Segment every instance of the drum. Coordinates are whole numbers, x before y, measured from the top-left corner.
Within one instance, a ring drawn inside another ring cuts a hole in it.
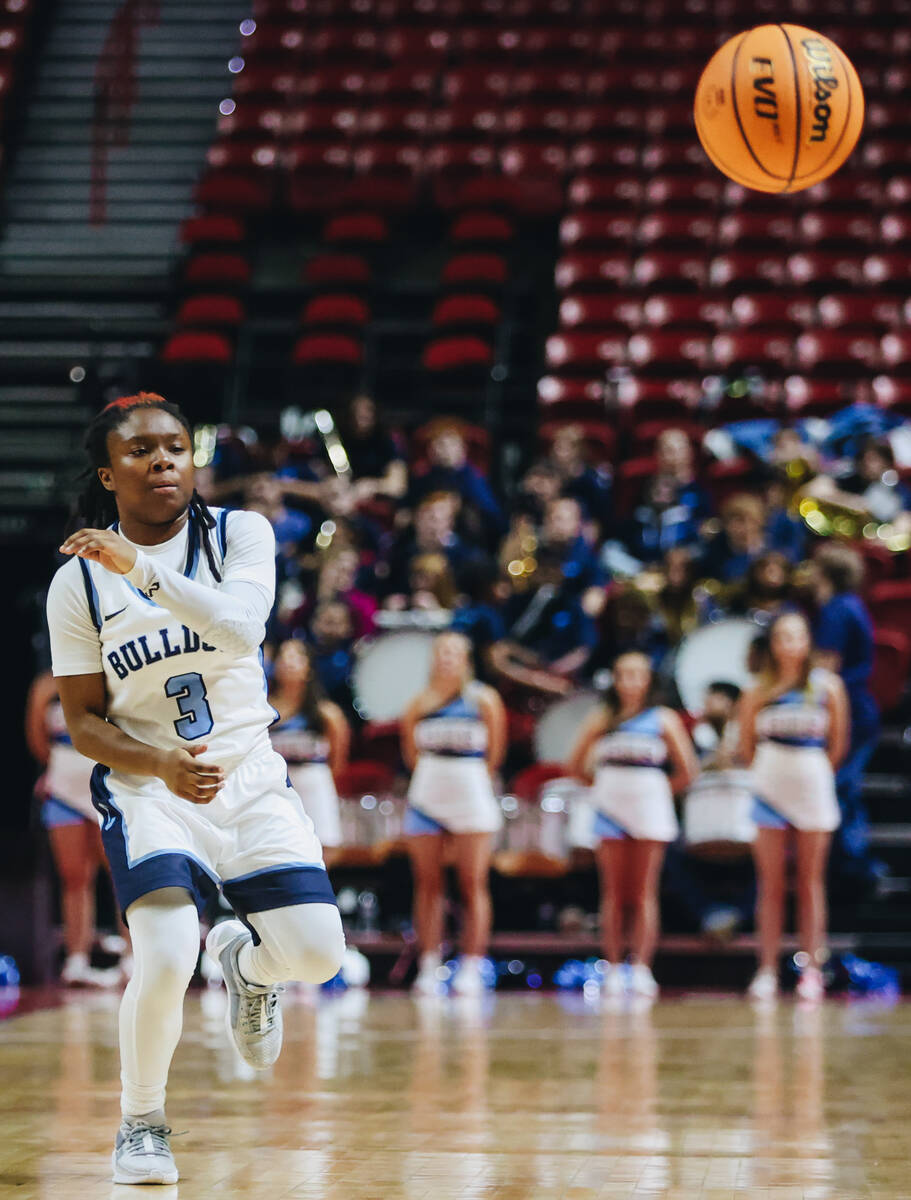
[[[702,711],[706,687],[712,682],[721,681],[733,683],[742,689],[751,686],[752,678],[747,668],[748,653],[751,643],[761,630],[754,622],[740,618],[730,618],[701,627],[682,640],[675,656],[674,677],[681,700],[689,713],[696,715]]]
[[[524,801],[513,795],[504,796],[501,801],[504,819],[499,849],[493,855],[493,865],[501,875],[510,876],[554,878],[565,874],[570,868],[569,821],[569,797],[579,786],[574,779],[555,779],[544,784],[536,800]]]
[[[593,689],[584,689],[558,700],[548,708],[538,722],[534,734],[535,758],[542,762],[566,762],[569,758],[583,722],[601,701],[599,693]]]
[[[429,674],[434,634],[425,631],[403,630],[384,634],[358,642],[355,648],[355,661],[352,673],[352,687],[355,705],[359,714],[367,720],[385,722],[398,720],[408,705],[426,684]]]
[[[732,770],[706,771],[691,787],[686,797],[684,808],[683,831],[687,849],[695,857],[725,861],[731,861],[747,856],[756,835],[756,827],[753,817],[754,792],[751,775],[746,770]]]

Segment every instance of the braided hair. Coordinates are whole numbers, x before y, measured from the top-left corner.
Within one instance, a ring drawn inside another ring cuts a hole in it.
[[[193,444],[193,434],[189,421],[177,405],[152,392],[140,392],[134,395],[121,397],[109,403],[94,416],[84,436],[84,448],[90,463],[81,477],[82,488],[74,503],[67,530],[69,534],[82,527],[105,529],[119,519],[115,495],[104,487],[98,475],[98,468],[110,466],[107,443],[108,435],[115,430],[137,409],[152,409],[165,412],[181,424]],[[196,549],[202,549],[214,578],[220,583],[221,577],[211,543],[210,532],[217,522],[200,494],[194,489],[190,501],[190,536],[196,538]]]

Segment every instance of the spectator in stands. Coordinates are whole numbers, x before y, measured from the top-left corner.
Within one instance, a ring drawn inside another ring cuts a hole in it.
[[[561,495],[576,499],[580,504],[584,513],[598,523],[602,537],[606,535],[613,521],[612,482],[610,471],[604,465],[592,466],[588,460],[584,432],[580,425],[568,425],[561,428],[555,433],[546,462],[559,478]]]
[[[351,467],[354,494],[357,504],[367,503],[376,498],[399,500],[405,495],[408,483],[406,464],[394,437],[380,421],[374,399],[366,393],[359,393],[351,401],[343,419],[339,423],[339,434]]]
[[[687,634],[692,632],[704,621],[706,614],[706,604],[697,595],[698,574],[692,550],[682,547],[669,550],[664,556],[663,569],[663,582],[656,597],[655,608],[669,645],[674,646]]]
[[[643,562],[653,562],[659,559],[671,548],[678,546],[695,546],[699,540],[700,526],[712,513],[709,496],[697,481],[692,446],[686,433],[678,429],[663,430],[656,442],[656,472],[647,482],[627,524],[624,540],[629,551]]]
[[[533,462],[526,471],[520,482],[518,494],[515,501],[511,506],[511,514],[514,519],[518,515],[529,517],[535,526],[542,523],[547,505],[560,496],[563,484],[562,477],[557,467],[550,460],[544,459]]]
[[[397,593],[385,598],[384,608],[402,611],[451,612],[455,607],[457,592],[452,573],[446,558],[442,553],[417,554],[409,563],[409,585],[407,594]]]
[[[773,470],[766,478],[763,495],[766,507],[766,537],[769,547],[784,554],[792,564],[804,560],[808,536],[807,527],[799,517],[792,514],[789,507],[793,488],[789,486],[785,475],[780,470]]]
[[[592,676],[596,671],[607,668],[621,653],[636,652],[644,655],[655,669],[659,668],[668,650],[668,635],[661,615],[654,610],[647,597],[633,582],[627,582],[611,590],[600,624],[600,636],[595,650],[588,663],[587,674]]]
[[[911,508],[911,491],[900,481],[890,443],[885,439],[867,437],[862,443],[849,473],[832,478],[828,475],[817,476],[807,488],[807,494],[837,505],[855,514],[861,520],[872,520],[881,523],[891,523]]]
[[[607,573],[598,560],[589,541],[585,536],[582,505],[577,499],[570,497],[559,497],[547,503],[537,554],[539,562],[553,566],[560,572],[567,586],[576,590],[587,613],[596,619],[603,610],[606,598]]]
[[[470,639],[474,652],[478,676],[486,679],[490,646],[505,636],[505,626],[502,613],[502,604],[509,593],[509,585],[501,579],[494,562],[482,561],[468,567],[463,574],[462,586],[463,590],[457,607],[453,614],[450,628],[454,631],[463,633]]]
[[[792,564],[784,554],[770,549],[759,556],[750,564],[742,581],[729,593],[725,607],[730,614],[747,617],[762,625],[768,625],[779,613],[797,608],[794,596]]]
[[[764,503],[757,497],[748,493],[740,493],[725,500],[721,512],[722,529],[707,544],[702,558],[701,571],[703,576],[728,584],[735,582],[745,575],[753,561],[768,549],[766,530],[766,513]]]
[[[378,566],[377,575],[386,593],[407,593],[409,582],[409,563],[417,554],[442,553],[446,558],[459,586],[462,570],[486,557],[483,552],[456,531],[456,519],[459,508],[459,497],[451,492],[436,492],[428,495],[418,504],[413,521],[400,532],[387,556]]]
[[[341,545],[338,549],[328,550],[319,570],[316,592],[316,605],[337,601],[345,604],[351,615],[353,636],[355,640],[371,633],[374,628],[374,620],[378,607],[376,599],[358,586],[359,560],[358,552],[351,546]]]
[[[353,640],[353,622],[351,612],[346,604],[336,600],[322,603],[315,609],[310,626],[310,638],[313,651],[313,665],[320,683],[328,699],[338,705],[350,720],[355,713],[350,683],[354,659],[352,650]]]
[[[870,855],[868,815],[862,796],[863,775],[877,742],[879,731],[879,712],[869,686],[874,654],[873,622],[859,591],[863,581],[863,561],[858,553],[845,544],[829,543],[821,546],[813,557],[810,579],[816,605],[813,629],[819,662],[841,676],[848,698],[851,722],[850,741],[846,755],[836,774],[836,788],[843,821],[836,837],[833,867],[847,883],[873,885],[883,872],[882,865],[874,862]]]
[[[297,510],[289,509],[285,506],[282,483],[276,476],[262,473],[249,477],[243,484],[243,508],[264,515],[272,526],[276,539],[277,576],[279,582],[296,574],[296,559],[300,543],[311,531],[312,523],[308,515]]]
[[[457,423],[451,420],[441,419],[435,426],[427,444],[428,466],[413,474],[408,494],[409,505],[413,508],[430,495],[443,491],[454,493],[461,498],[460,523],[466,534],[491,545],[505,530],[506,522],[500,505],[486,477],[468,459],[466,441]]]

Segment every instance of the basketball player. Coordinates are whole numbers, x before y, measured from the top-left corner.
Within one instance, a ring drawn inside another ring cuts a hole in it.
[[[339,805],[334,779],[347,764],[350,744],[350,729],[341,709],[326,698],[313,668],[312,654],[308,646],[298,639],[289,639],[281,644],[275,658],[270,702],[281,718],[270,730],[272,745],[288,765],[288,775],[304,806],[322,846],[327,867],[333,864],[332,850],[342,844]]]
[[[602,704],[585,720],[570,758],[569,771],[592,786],[590,800],[595,810],[596,855],[601,887],[601,923],[603,951],[607,964],[604,980],[605,995],[616,996],[628,989],[645,997],[655,998],[658,988],[651,969],[659,930],[659,880],[667,844],[677,838],[678,826],[674,808],[674,794],[685,789],[699,773],[693,746],[677,713],[655,704],[652,665],[644,653],[622,653],[614,662],[612,683]],[[623,963],[626,946],[630,949],[631,969],[627,978]],[[628,930],[624,919],[627,908],[631,918]]]
[[[241,919],[220,923],[208,934],[207,951],[221,965],[229,997],[227,1021],[239,1053],[253,1068],[266,1068],[277,1058],[283,1038],[277,984],[287,979],[321,982],[336,974],[345,948],[342,927],[316,836],[266,731],[275,716],[267,702],[259,648],[273,599],[275,542],[270,525],[258,514],[208,509],[195,491],[191,429],[179,410],[154,394],[142,393],[109,404],[90,424],[85,441],[92,471],[78,507],[78,527],[60,547],[70,557],[52,580],[48,600],[53,666],[70,735],[77,750],[97,761],[91,786],[118,900],[131,930],[136,968],[120,1007],[122,1121],[112,1154],[115,1183],[175,1183],[179,1175],[170,1149],[164,1106],[169,1065],[181,1032],[183,997],[200,952],[197,908],[212,885],[219,886]]]
[[[95,935],[95,890],[98,870],[105,861],[97,815],[91,804],[90,778],[94,763],[75,751],[67,730],[55,680],[45,671],[33,681],[26,703],[26,738],[32,754],[45,769],[42,784],[45,795],[41,808],[41,820],[46,829],[60,885],[60,901],[66,957],[60,975],[61,982],[68,986],[109,987],[121,981],[121,969],[98,970],[90,965],[90,956]],[[129,973],[129,959],[121,960],[124,973]]]
[[[437,977],[443,933],[444,862],[447,841],[451,846],[465,912],[460,965],[452,987],[460,994],[479,994],[483,987],[480,966],[490,936],[491,908],[488,879],[494,836],[503,822],[491,779],[503,761],[506,747],[506,713],[497,691],[473,679],[470,641],[461,633],[447,632],[435,638],[428,684],[406,710],[401,722],[402,753],[406,765],[413,770],[403,827],[414,877],[414,923],[421,955],[415,989],[430,995],[440,989]]]
[[[833,775],[847,748],[849,720],[844,686],[833,672],[812,666],[812,644],[807,620],[799,613],[784,613],[772,622],[760,657],[758,686],[745,694],[740,705],[740,755],[752,768],[758,798],[754,814],[758,830],[754,851],[758,885],[757,919],[760,947],[759,969],[748,990],[752,998],[770,1000],[778,991],[778,961],[784,917],[786,860],[790,842],[796,849],[797,904],[800,939],[808,960],[797,986],[799,997],[817,1002],[825,992],[820,968],[827,921],[825,873],[831,837],[840,820]]]

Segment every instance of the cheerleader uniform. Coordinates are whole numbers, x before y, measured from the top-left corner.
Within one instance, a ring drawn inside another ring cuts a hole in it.
[[[593,749],[594,779],[589,799],[596,810],[594,830],[598,839],[620,839],[626,837],[664,842],[673,842],[679,832],[668,775],[669,765],[667,748],[662,729],[662,709],[654,707],[624,721],[597,741]]]
[[[46,708],[46,726],[50,740],[50,752],[45,778],[47,796],[41,808],[42,823],[47,829],[67,825],[77,825],[86,820],[99,824],[98,816],[92,804],[91,777],[95,764],[75,749],[67,730],[60,700],[53,700]]]
[[[753,817],[760,827],[785,828],[789,826],[805,831],[831,831],[839,826],[840,816],[835,790],[833,769],[826,753],[829,718],[826,672],[814,668],[804,689],[794,689],[778,697],[758,712],[756,719],[757,747],[752,768],[758,797]]]
[[[481,685],[469,684],[462,693],[438,709],[423,716],[415,727],[415,739],[418,756],[408,793],[408,807],[404,816],[403,831],[406,835],[440,833],[491,833],[501,829],[502,817],[493,789],[486,761],[488,741],[487,728],[478,703]]]
[[[304,810],[313,823],[319,841],[325,847],[337,847],[342,842],[338,795],[328,763],[329,755],[329,740],[311,728],[304,714],[297,714],[272,727],[269,731],[273,748],[287,762],[288,778],[301,800]]]

